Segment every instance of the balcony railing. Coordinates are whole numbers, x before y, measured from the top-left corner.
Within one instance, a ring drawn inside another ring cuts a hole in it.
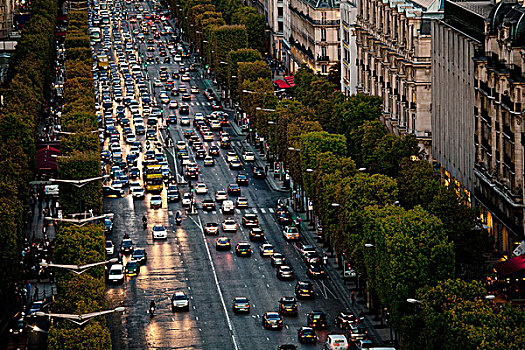
[[[317,61],[322,62],[328,62],[330,61],[330,57],[328,56],[322,56],[318,55],[317,57]]]
[[[340,20],[315,20],[309,16],[300,11],[296,9],[290,5],[289,8],[291,12],[297,15],[313,25],[322,26],[339,26],[340,22]]]

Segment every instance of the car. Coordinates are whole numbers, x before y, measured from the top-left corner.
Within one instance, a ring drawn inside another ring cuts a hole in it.
[[[167,198],[168,202],[176,202],[180,200],[180,192],[178,186],[174,184],[170,184],[167,189]]]
[[[30,318],[36,316],[35,313],[43,310],[45,304],[43,300],[39,301],[33,301],[30,306],[28,310],[27,315]]]
[[[251,162],[255,161],[255,156],[253,152],[249,151],[245,151],[242,156],[245,162]]]
[[[281,330],[283,327],[283,321],[279,313],[277,312],[267,312],[263,315],[262,319],[262,323],[264,328],[267,329],[276,329]]]
[[[196,159],[202,159],[206,158],[206,151],[204,149],[200,149],[196,151],[195,156]],[[214,159],[210,157],[212,160]]]
[[[215,161],[213,157],[209,156],[205,156],[207,157],[204,157],[204,166],[213,166],[215,165]]]
[[[283,235],[286,241],[287,240],[299,240],[300,237],[299,232],[296,226],[286,226],[283,231]]]
[[[291,225],[293,222],[291,214],[286,210],[280,210],[276,211],[276,212],[278,224],[285,226],[287,225]]]
[[[129,169],[129,177],[132,179],[136,179],[140,178],[140,169],[137,167],[131,167],[133,168]]]
[[[299,243],[299,251],[300,255],[304,260],[304,257],[308,254],[317,252],[314,246],[312,245],[307,244],[303,244]]]
[[[222,223],[222,227],[223,231],[228,232],[236,232],[237,230],[237,223],[232,219],[227,219]]]
[[[267,244],[262,244],[259,249],[260,251],[260,256],[263,257],[269,257],[273,256],[274,252],[274,248],[271,244],[265,243]]]
[[[229,200],[226,200],[222,202],[222,207],[221,205],[222,213],[225,214],[229,214],[233,213],[234,210],[234,206],[233,201]]]
[[[323,329],[327,328],[327,315],[322,311],[312,311],[307,314],[307,326],[311,327],[315,329]]]
[[[236,184],[230,184],[228,187],[228,194],[232,196],[240,196],[241,192],[241,190],[238,184],[234,183]]]
[[[123,197],[124,195],[124,190],[120,188],[115,188],[111,186],[103,186],[103,195],[106,197]]]
[[[191,101],[191,94],[187,93],[183,94],[181,99],[183,100],[181,101]]]
[[[190,138],[191,136],[195,136],[195,130],[193,129],[185,129],[184,132],[184,137],[186,138]]]
[[[239,159],[234,159],[236,160],[231,161],[229,164],[230,169],[240,169],[242,168],[242,164]]]
[[[368,339],[361,339],[354,342],[356,350],[364,350],[368,349],[373,348],[373,344],[372,340]],[[383,350],[391,350],[394,348],[387,348]]]
[[[236,176],[236,181],[238,185],[243,186],[248,186],[249,183],[247,175],[241,173]]]
[[[296,345],[292,344],[283,344],[278,346],[277,350],[296,350],[298,349]]]
[[[159,195],[152,195],[150,199],[150,206],[153,210],[154,209],[162,208],[162,197]]]
[[[182,75],[180,79],[182,80],[180,81],[190,81],[190,76],[189,74],[186,74]]]
[[[114,245],[112,241],[111,240],[107,240],[105,243],[106,254],[109,255],[113,255],[114,253]]]
[[[190,92],[194,94],[198,94],[199,92],[199,91],[198,87],[194,86],[192,86],[190,90]]]
[[[204,225],[204,233],[207,235],[217,235],[219,232],[219,224],[214,222],[209,222]]]
[[[220,153],[220,151],[218,147],[216,146],[211,146],[209,149],[209,154],[212,156],[218,156]]]
[[[182,206],[184,207],[188,207],[190,206],[192,201],[192,197],[190,193],[184,193],[182,199]]]
[[[144,248],[136,248],[132,254],[132,259],[135,260],[141,264],[143,264],[147,262],[147,253]]]
[[[338,334],[331,334],[327,336],[327,337],[325,345],[325,349],[341,350],[345,350],[349,348],[349,343],[347,339],[344,335]]]
[[[187,295],[183,292],[179,291],[174,293],[171,299],[171,303],[173,311],[178,310],[189,310],[189,299]]]
[[[152,229],[152,235],[154,240],[157,239],[167,239],[167,232],[166,228],[162,225],[154,225]]]
[[[8,325],[9,331],[10,334],[14,336],[19,336],[25,333],[27,325],[27,323],[24,318],[24,314],[22,313],[17,313],[13,319],[11,319]]]
[[[181,125],[186,126],[186,125],[190,125],[190,118],[187,116],[182,116],[181,115],[180,120]]]
[[[133,276],[138,276],[138,275],[140,272],[140,265],[137,261],[133,260],[129,260],[131,261],[128,261],[125,267],[125,275],[132,277]]]
[[[130,190],[131,194],[134,199],[141,199],[145,198],[145,192],[143,188],[139,185],[140,186],[130,186]]]
[[[231,241],[229,237],[227,237],[223,236],[216,239],[216,250],[230,250],[231,248]]]
[[[202,207],[203,210],[208,211],[212,211],[216,210],[216,205],[214,201],[210,198],[206,198],[208,199],[204,199],[201,203]]]
[[[215,100],[211,101],[211,106],[212,110],[217,111],[221,110],[223,109],[222,105],[219,101]]]
[[[232,308],[234,313],[249,313],[250,311],[250,306],[249,299],[245,297],[235,297],[232,302]]]
[[[205,183],[197,183],[195,186],[195,192],[198,194],[206,194],[208,191],[208,189]]]
[[[359,322],[359,318],[355,316],[352,312],[348,311],[342,311],[336,316],[335,321],[335,325],[340,328],[345,330],[349,329],[351,325]]]
[[[279,301],[279,311],[280,315],[298,316],[298,308],[297,301],[295,297],[281,297]]]
[[[108,282],[113,283],[119,283],[123,282],[124,278],[123,265],[119,263],[111,265],[111,266],[108,273]]]
[[[308,298],[314,298],[315,296],[313,285],[310,281],[301,281],[303,280],[296,282],[295,289],[295,294],[297,298],[305,299]]]
[[[236,255],[239,256],[251,256],[252,252],[250,244],[246,242],[240,242],[238,243],[237,244],[235,250]]]
[[[274,267],[278,267],[286,264],[286,257],[282,254],[277,252],[273,252],[275,253],[271,256],[271,265]]]
[[[281,280],[293,280],[295,277],[293,268],[287,265],[281,265],[283,266],[279,266],[276,273],[277,278]]]
[[[253,227],[249,232],[249,237],[251,241],[264,241],[264,231],[259,227]]]
[[[247,213],[243,215],[242,221],[242,225],[245,227],[257,227],[258,225],[258,216],[255,214],[249,213]]]
[[[317,341],[317,337],[314,329],[310,327],[302,327],[298,329],[298,339],[299,343],[316,343]]]
[[[311,265],[320,265],[321,261],[321,258],[317,252],[313,251],[309,251],[302,255],[303,260],[308,264]]]
[[[347,333],[349,336],[350,341],[355,342],[366,338],[368,334],[368,332],[366,328],[363,324],[359,323],[353,323],[355,324],[351,324],[347,330]]]
[[[226,157],[226,161],[229,162],[233,161],[234,160],[238,159],[238,157],[236,153],[232,151],[231,151],[227,153]]]
[[[210,131],[208,131],[203,133],[203,137],[204,141],[214,141],[214,134]]]
[[[221,201],[227,200],[227,195],[225,191],[219,191],[221,190],[217,191],[216,192],[216,196],[215,194],[216,201],[220,202]]]
[[[310,278],[315,279],[323,279],[326,277],[324,269],[322,268],[320,264],[308,264],[307,270],[307,274]]]
[[[171,109],[177,109],[179,107],[177,102],[175,101],[170,101],[168,105],[168,108]]]
[[[164,92],[159,95],[159,100],[160,98],[161,103],[165,104],[169,104],[170,103],[170,99],[168,95]]]
[[[134,249],[134,245],[131,239],[127,238],[125,239],[123,239],[120,246],[120,250],[122,254],[128,254],[132,253]]]

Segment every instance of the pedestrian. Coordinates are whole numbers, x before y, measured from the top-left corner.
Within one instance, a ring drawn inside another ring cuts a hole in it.
[[[328,257],[326,253],[326,251],[323,255],[323,265],[326,266],[328,261]]]
[[[356,300],[356,296],[354,292],[355,291],[352,291],[351,296],[352,307],[353,306],[355,306]]]

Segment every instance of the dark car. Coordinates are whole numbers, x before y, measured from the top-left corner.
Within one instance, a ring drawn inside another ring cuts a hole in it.
[[[129,171],[129,176],[131,179],[135,179],[140,178],[140,169],[136,167],[132,167]]]
[[[204,159],[206,156],[206,151],[203,149],[201,149],[197,151],[195,155],[196,159]]]
[[[258,216],[255,214],[249,213],[245,213],[242,219],[242,225],[245,227],[257,227],[258,225]]]
[[[282,265],[278,267],[276,274],[277,278],[281,280],[292,280],[295,278],[294,271],[292,267],[287,265]]]
[[[212,110],[222,110],[223,108],[221,103],[215,100],[211,101],[211,106]]]
[[[264,241],[264,231],[259,227],[254,227],[250,230],[249,235],[249,237],[251,241]]]
[[[264,179],[266,176],[265,170],[261,167],[257,166],[253,168],[253,177],[256,179]]]
[[[167,193],[167,198],[168,202],[176,202],[180,200],[180,192],[178,186],[174,184],[172,184],[168,186]]]
[[[311,311],[311,312],[307,314],[307,326],[317,329],[323,329],[327,327],[327,318],[326,314],[322,311]]]
[[[123,239],[122,243],[121,241],[120,249],[122,254],[127,254],[132,253],[134,249],[134,245],[131,239]]]
[[[298,316],[298,308],[297,301],[295,297],[282,297],[279,302],[279,313],[282,315]]]
[[[250,304],[248,298],[244,297],[235,297],[233,300],[232,304],[233,312],[236,313],[249,313],[250,311]]]
[[[323,279],[326,277],[324,269],[318,264],[309,264],[307,268],[307,274],[310,278],[315,279]]]
[[[216,210],[216,206],[214,201],[211,199],[206,199],[202,201],[202,209],[206,211],[211,211]]]
[[[103,186],[103,195],[106,197],[114,196],[119,197],[123,197],[124,195],[124,190],[111,187],[112,186]]]
[[[278,346],[277,350],[297,350],[297,346],[293,344],[285,344]]]
[[[364,325],[357,323],[355,323],[350,325],[347,331],[348,337],[349,335],[349,340],[355,342],[359,340],[367,338],[368,332]]]
[[[248,186],[249,182],[248,181],[248,177],[244,174],[238,174],[236,177],[236,181],[238,185],[243,186]]]
[[[340,328],[343,329],[349,329],[352,324],[358,323],[359,319],[359,318],[355,316],[352,312],[348,311],[344,311],[339,313],[335,319],[335,325]]]
[[[263,315],[262,319],[262,323],[265,329],[273,329],[282,330],[283,326],[283,321],[279,313],[277,312],[267,312]]]
[[[228,187],[228,194],[232,196],[239,196],[241,192],[241,190],[238,184],[230,184]]]
[[[286,264],[286,259],[284,255],[276,252],[276,253],[273,254],[271,258],[271,265],[274,267],[278,267]]]
[[[297,298],[302,298],[300,299],[309,298],[314,298],[315,296],[313,285],[310,281],[299,281],[296,283],[295,290],[295,294]]]
[[[301,327],[298,331],[298,339],[299,343],[316,343],[317,341],[317,337],[314,329],[310,327]]]
[[[218,147],[216,146],[211,146],[209,149],[209,154],[212,156],[218,156],[220,153],[220,151]]]
[[[291,214],[286,210],[279,210],[276,212],[277,218],[277,220],[280,225],[286,225],[284,226],[291,225],[293,221],[292,218]]]
[[[137,261],[138,263],[143,264],[147,262],[147,253],[144,248],[138,248],[134,250],[132,254],[132,259]]]
[[[235,252],[237,256],[247,256],[247,257],[251,256],[252,252],[250,244],[245,242],[241,242],[236,245]]]

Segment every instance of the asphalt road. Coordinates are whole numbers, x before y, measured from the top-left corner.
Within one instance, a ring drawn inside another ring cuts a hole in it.
[[[320,349],[328,333],[341,333],[333,324],[333,317],[343,308],[329,282],[313,281],[316,291],[316,300],[299,301],[299,317],[284,317],[283,331],[272,331],[263,329],[261,317],[266,311],[277,311],[279,299],[283,296],[293,296],[296,280],[308,280],[304,263],[300,260],[295,244],[287,243],[282,237],[282,228],[276,221],[274,211],[276,201],[282,194],[271,190],[266,181],[252,178],[252,164],[243,163],[243,171],[230,170],[225,159],[226,150],[222,150],[214,167],[204,167],[202,160],[197,160],[200,170],[199,180],[208,186],[208,195],[196,195],[198,204],[203,198],[214,198],[215,190],[226,190],[229,183],[235,183],[236,173],[243,172],[249,176],[249,186],[242,187],[242,196],[248,197],[250,208],[237,210],[232,216],[240,226],[237,232],[226,234],[232,241],[232,249],[239,241],[248,241],[248,230],[242,227],[241,218],[244,213],[256,213],[267,240],[280,252],[286,256],[296,275],[295,281],[281,281],[276,278],[276,269],[271,266],[269,259],[262,259],[258,253],[260,243],[250,242],[254,253],[251,257],[237,257],[232,250],[228,252],[215,250],[215,236],[204,236],[202,226],[208,222],[222,222],[226,216],[219,211],[207,213],[198,208],[197,215],[189,215],[179,203],[167,203],[166,190],[162,191],[163,205],[162,209],[149,209],[149,193],[144,200],[134,200],[129,194],[122,198],[104,198],[104,211],[114,213],[114,230],[110,237],[117,247],[127,232],[137,247],[144,247],[148,254],[148,260],[137,277],[126,278],[123,285],[107,285],[107,307],[126,306],[126,312],[107,316],[114,349],[276,349],[279,344],[293,343],[304,349]],[[321,310],[328,313],[330,328],[317,332],[320,340],[317,345],[299,345],[297,341],[297,328],[306,325],[306,313],[312,310]],[[198,111],[208,115],[212,109],[203,94],[205,86],[199,72],[191,72],[191,82],[175,81],[175,85],[198,86],[201,93],[192,95],[190,106],[190,118]],[[175,291],[184,291],[190,298],[190,311],[172,312],[169,300]],[[232,299],[238,296],[249,297],[252,310],[247,316],[232,313]],[[168,229],[168,239],[164,241],[153,241],[151,231],[153,224],[164,224]],[[167,66],[170,73],[178,67],[178,63],[165,64],[148,64],[148,72],[152,83],[158,76],[159,66]],[[232,147],[241,156],[244,139],[228,126],[225,130],[232,136]],[[172,124],[170,132],[173,141],[184,140],[182,133],[186,127]],[[171,160],[171,150],[165,150],[173,173],[183,174],[180,162]],[[184,215],[182,225],[176,227],[174,217],[176,210],[183,210]],[[157,310],[152,318],[147,311],[151,299],[156,300]],[[148,229],[143,229],[141,219],[145,213],[148,218]],[[180,185],[181,193],[190,191],[187,185]],[[126,3],[129,13],[135,13],[135,7]],[[164,105],[164,115],[175,113]],[[143,54],[147,45],[141,44],[139,49]],[[126,151],[125,141],[120,140],[125,155]],[[157,136],[165,138],[165,129]],[[214,132],[217,137],[213,144],[218,145],[218,132]],[[151,8],[151,4],[145,1],[143,6]],[[195,158],[190,146],[190,158]],[[204,141],[206,149],[212,144]],[[161,106],[156,88],[157,103]],[[179,102],[181,97],[170,97]],[[124,262],[130,259],[125,256]]]

